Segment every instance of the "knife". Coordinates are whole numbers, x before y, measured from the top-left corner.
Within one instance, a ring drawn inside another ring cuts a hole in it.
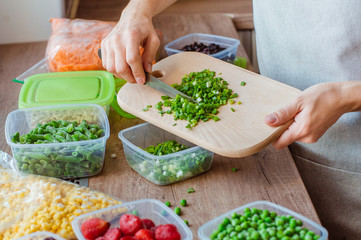
[[[190,102],[197,103],[194,99],[170,86],[154,76],[147,72],[145,72],[146,77],[146,81],[145,85],[146,85],[161,92],[162,93],[174,99],[177,96],[175,95],[179,95],[186,99]],[[98,51],[98,55],[100,59],[102,58],[101,55],[101,48],[99,48]]]
[[[175,95],[179,95],[182,97],[186,99],[190,102],[196,103],[196,101],[187,95],[179,91],[165,83],[159,79],[150,74],[151,73],[146,72],[146,81],[145,85],[146,85],[161,92],[166,95],[174,99],[177,96]]]

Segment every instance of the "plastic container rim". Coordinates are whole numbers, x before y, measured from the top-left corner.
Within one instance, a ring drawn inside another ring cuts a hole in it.
[[[189,148],[184,150],[169,154],[161,156],[154,155],[147,152],[141,148],[132,143],[122,135],[125,132],[147,125],[152,125],[149,123],[144,123],[134,126],[130,127],[126,129],[121,130],[118,134],[119,139],[124,143],[124,142],[128,144],[133,150],[136,150],[141,151],[144,156],[152,159],[156,158],[160,160],[166,159],[171,157],[174,155],[179,155],[179,153],[186,154],[193,151],[198,150],[203,150],[209,152],[211,152],[198,146],[189,147]],[[171,133],[169,134],[173,134],[174,135],[175,134]],[[190,141],[184,140],[188,142]]]
[[[174,40],[171,42],[165,45],[164,47],[166,51],[172,51],[176,53],[178,53],[185,52],[178,49],[168,47],[173,44],[177,41],[177,42],[185,39],[189,37],[194,35],[197,36],[210,37],[223,38],[225,39],[234,41],[234,44],[217,53],[211,54],[208,56],[217,57],[224,54],[225,53],[230,49],[231,49],[239,45],[240,45],[240,41],[237,39],[223,36],[210,34],[200,33],[193,33],[189,34]]]
[[[23,236],[19,238],[16,238],[16,240],[27,240],[38,235],[46,235],[47,237],[51,237],[57,240],[65,240],[65,239],[51,232],[45,231],[38,231],[31,233]]]
[[[166,208],[164,204],[160,201],[156,199],[138,199],[138,200],[127,202],[120,204],[97,210],[80,215],[75,218],[74,219],[71,223],[73,229],[76,235],[76,233],[82,234],[79,231],[79,227],[77,223],[83,218],[88,216],[92,216],[93,214],[102,212],[123,207],[127,207],[129,205],[143,203],[152,203],[152,202],[158,205],[170,215],[177,220],[178,220],[177,223],[180,224],[183,229],[190,238],[185,238],[188,239],[192,239],[193,235],[189,228],[178,215],[175,214],[170,208]]]
[[[109,121],[106,113],[102,107],[96,104],[67,104],[63,105],[52,105],[37,107],[27,108],[23,108],[15,110],[9,113],[6,119],[5,128],[5,135],[7,143],[10,147],[24,148],[28,148],[35,145],[39,147],[39,144],[27,144],[13,143],[10,138],[9,133],[10,135],[9,130],[10,119],[9,121],[10,116],[19,112],[29,111],[40,110],[46,109],[53,110],[57,108],[63,108],[70,107],[73,109],[84,106],[93,107],[97,108],[101,112],[104,117],[105,123],[104,132],[105,130],[105,135],[102,137],[97,139],[93,139],[82,141],[71,142],[55,143],[42,143],[41,146],[44,147],[50,147],[55,144],[60,147],[63,146],[90,144],[91,142],[103,140],[106,141],[109,137],[110,136]]]
[[[282,211],[286,214],[292,215],[297,218],[303,221],[308,223],[316,228],[320,230],[321,234],[322,234],[320,240],[326,240],[328,236],[328,232],[324,227],[308,218],[302,215],[287,208],[269,201],[263,201],[265,200],[261,201],[255,201],[241,206],[233,209],[203,224],[198,230],[198,236],[202,239],[210,239],[209,236],[205,236],[203,232],[204,232],[204,229],[208,227],[208,225],[212,223],[216,223],[217,220],[222,219],[226,217],[231,215],[233,212],[237,212],[241,209],[252,207],[252,206],[261,204],[276,208]]]

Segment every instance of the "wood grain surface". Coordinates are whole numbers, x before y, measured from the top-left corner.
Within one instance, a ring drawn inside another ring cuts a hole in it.
[[[118,138],[118,131],[145,122],[139,119],[126,119],[119,116],[112,108],[109,117],[111,133],[107,143],[104,168],[100,174],[89,179],[89,187],[126,201],[130,201],[145,198],[152,198],[164,201],[171,201],[173,206],[180,206],[179,201],[183,198],[187,199],[189,205],[183,208],[181,218],[188,220],[195,240],[197,238],[197,229],[204,223],[219,215],[244,204],[258,200],[268,200],[279,204],[297,212],[319,223],[319,219],[294,163],[287,149],[276,151],[270,146],[251,156],[233,159],[215,155],[212,167],[208,172],[185,181],[165,186],[159,186],[152,183],[143,178],[129,167],[125,158],[121,141]],[[44,57],[46,42],[32,43],[5,45],[0,45],[0,126],[0,149],[11,154],[10,147],[6,144],[4,132],[5,119],[10,111],[17,109],[18,95],[22,84],[12,82],[11,80],[22,73]],[[219,27],[210,29],[209,33],[223,32],[225,28],[229,29],[233,26],[226,25],[233,22],[225,22],[223,27],[221,23],[212,23],[200,21],[196,24],[201,29],[208,29],[210,25]],[[195,28],[193,19],[189,17],[188,22],[163,24],[164,26],[178,24],[180,29],[188,29]],[[173,38],[176,30],[174,29],[161,28],[166,38]],[[191,194],[186,193],[189,187],[193,187],[196,192]],[[116,158],[111,158],[112,153],[116,153]],[[235,172],[231,171],[233,167],[239,170]]]
[[[161,80],[169,85],[176,83],[180,84],[183,76],[192,72],[199,72],[205,69],[209,69],[216,72],[216,76],[221,77],[229,83],[228,87],[240,96],[234,99],[237,102],[241,100],[242,104],[225,105],[220,107],[217,115],[221,120],[217,122],[212,121],[204,122],[200,121],[197,126],[191,129],[185,127],[189,121],[181,120],[175,121],[172,114],[160,115],[155,106],[164,94],[146,85],[127,84],[118,92],[118,103],[124,110],[197,145],[218,154],[228,157],[242,157],[254,154],[266,146],[280,135],[289,126],[287,125],[275,128],[267,126],[264,122],[264,116],[278,109],[288,102],[294,99],[300,92],[299,90],[279,82],[270,79],[215,58],[201,53],[184,52],[167,57],[154,65],[153,70],[164,74]],[[142,110],[148,105],[154,106],[147,111]],[[241,86],[242,81],[246,82],[246,86]],[[230,108],[235,109],[233,113]]]

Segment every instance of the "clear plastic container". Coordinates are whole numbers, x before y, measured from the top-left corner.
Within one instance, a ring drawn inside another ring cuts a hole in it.
[[[181,138],[162,129],[148,123],[144,123],[130,128],[125,129],[119,132],[119,137],[123,144],[123,147],[127,162],[133,169],[149,181],[159,185],[165,185],[190,178],[207,171],[210,169],[213,159],[213,153],[189,142]],[[152,155],[144,150],[143,149],[151,145],[155,145],[170,140],[174,140],[191,148],[174,153],[161,156]]]
[[[320,236],[319,240],[326,240],[328,237],[328,232],[325,228],[309,219],[293,211],[281,206],[271,202],[267,201],[255,201],[242,206],[232,210],[226,213],[221,215],[210,221],[202,225],[198,230],[198,234],[199,238],[203,240],[210,239],[210,235],[218,228],[218,224],[222,223],[225,217],[231,218],[231,214],[235,212],[239,214],[243,214],[243,210],[246,208],[251,208],[249,209],[255,208],[263,210],[267,209],[267,210],[276,212],[278,216],[279,215],[288,215],[292,216],[297,220],[301,220],[303,223],[302,227],[308,229],[316,234]]]
[[[216,35],[200,33],[192,33],[177,39],[165,45],[165,49],[168,55],[171,55],[177,53],[183,52],[181,48],[187,45],[191,44],[195,42],[202,43],[208,45],[212,43],[217,44],[221,47],[225,48],[225,49],[217,53],[209,55],[211,56],[225,61],[232,62],[237,54],[237,49],[240,44],[240,40]]]
[[[141,219],[146,218],[150,219],[154,222],[156,226],[166,224],[174,224],[177,228],[182,240],[189,240],[193,238],[192,233],[189,228],[179,216],[175,214],[172,210],[163,203],[158,200],[152,199],[142,199],[106,208],[85,214],[79,216],[72,221],[72,226],[74,231],[76,235],[79,240],[85,240],[81,232],[81,227],[82,223],[89,219],[94,218],[100,218],[111,223],[111,227],[119,227],[119,220],[122,215],[127,213],[133,215],[135,210]]]
[[[60,236],[50,232],[44,231],[40,231],[42,232],[35,232],[19,238],[15,240],[65,240],[64,238],[60,237]]]
[[[110,133],[108,118],[103,108],[95,104],[72,104],[70,105],[59,105],[20,109],[12,112],[7,116],[5,127],[5,134],[8,145],[10,145],[13,155],[16,160],[15,167],[17,171],[41,175],[66,179],[81,177],[86,177],[98,174],[101,170],[103,166],[106,143]],[[44,124],[53,120],[59,120],[76,121],[80,124],[82,120],[86,120],[88,124],[97,124],[100,128],[104,130],[104,136],[100,138],[90,140],[73,142],[34,144],[23,144],[15,143],[11,141],[12,136],[18,131],[21,135],[28,134],[39,123]],[[71,156],[76,156],[77,159],[71,159]],[[76,155],[72,154],[76,151]]]

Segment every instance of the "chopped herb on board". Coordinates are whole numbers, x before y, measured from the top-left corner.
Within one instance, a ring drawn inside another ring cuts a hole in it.
[[[155,107],[163,117],[163,113],[173,114],[174,120],[180,119],[189,121],[185,128],[193,128],[201,121],[205,122],[211,119],[217,121],[221,120],[216,116],[220,107],[227,104],[227,103],[234,104],[233,98],[239,97],[237,93],[233,93],[233,90],[228,88],[228,82],[219,77],[217,77],[215,72],[207,69],[200,72],[191,72],[183,77],[181,84],[173,84],[172,87],[194,99],[197,103],[190,102],[186,99],[178,95],[173,99],[167,96],[161,96],[162,101],[158,102]],[[162,108],[170,108],[166,112]]]

